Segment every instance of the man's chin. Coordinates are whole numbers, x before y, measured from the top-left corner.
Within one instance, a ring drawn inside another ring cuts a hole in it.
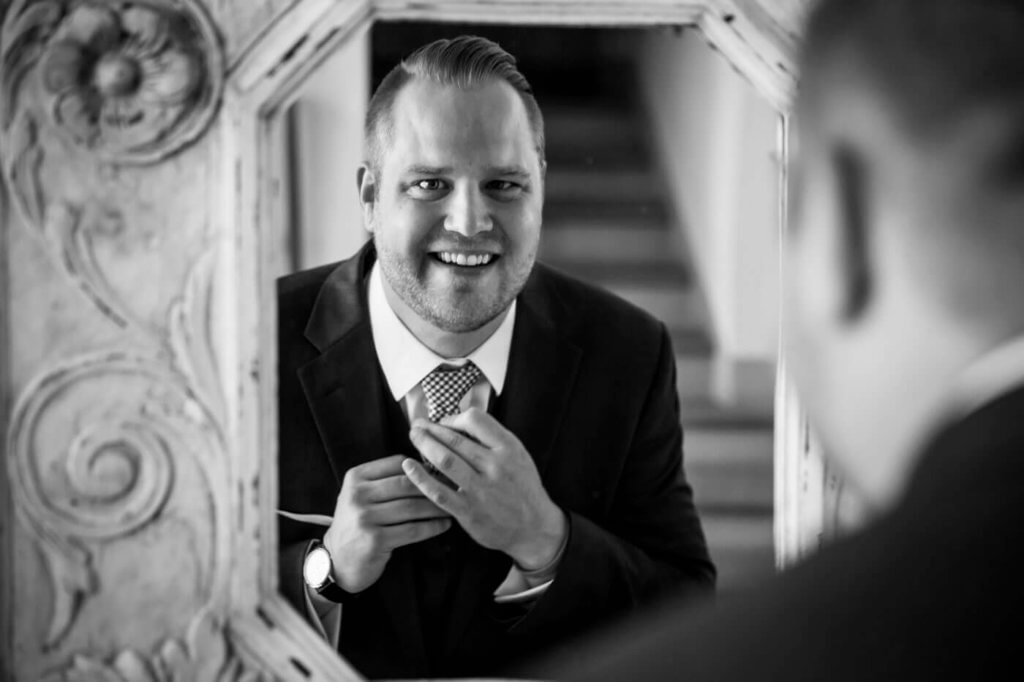
[[[502,315],[511,303],[496,310],[479,311],[468,314],[463,308],[452,308],[445,310],[431,310],[425,315],[421,315],[435,327],[447,333],[460,334],[472,333],[480,330]]]
[[[420,298],[412,308],[423,319],[442,331],[450,333],[469,333],[477,331],[486,326],[499,317],[508,309],[515,297],[503,292],[501,286],[480,286],[480,282],[473,286],[462,286],[462,283],[450,283],[440,284],[433,282],[424,287],[426,295]]]

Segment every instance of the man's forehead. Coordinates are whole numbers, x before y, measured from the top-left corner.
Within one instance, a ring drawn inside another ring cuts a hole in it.
[[[440,84],[421,78],[414,78],[396,96],[392,116],[392,145],[407,151],[413,151],[446,153],[473,149],[494,154],[514,156],[533,146],[533,136],[525,106],[513,88],[500,79],[493,79],[472,88],[464,89],[457,86]],[[492,163],[504,164],[513,163],[513,158],[505,159],[493,159]],[[428,159],[422,159],[423,163],[435,163]]]

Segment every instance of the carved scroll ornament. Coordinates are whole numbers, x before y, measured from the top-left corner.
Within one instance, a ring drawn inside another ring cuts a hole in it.
[[[218,383],[220,375],[211,347],[208,324],[214,259],[211,251],[197,261],[182,296],[170,307],[169,340],[159,357],[117,350],[76,357],[42,374],[24,390],[11,419],[8,466],[16,511],[39,547],[49,569],[54,602],[45,646],[57,646],[69,631],[85,599],[101,590],[92,559],[94,547],[138,531],[157,517],[172,491],[183,465],[182,456],[190,456],[200,472],[207,495],[226,486],[229,475],[225,454],[223,394]],[[219,559],[220,549],[202,558],[199,580],[201,592],[210,600],[226,582],[226,564]],[[211,535],[211,546],[227,533],[227,518],[216,505],[202,524]]]
[[[99,579],[92,564],[93,546],[126,536],[153,521],[169,497],[176,473],[175,459],[187,452],[204,464],[205,488],[211,489],[219,450],[209,417],[181,383],[152,360],[119,353],[77,359],[44,376],[24,394],[28,398],[17,407],[12,425],[9,467],[16,508],[22,523],[30,530],[48,566],[52,584],[53,605],[46,647],[56,646],[68,631],[85,598],[100,591]],[[214,567],[206,566],[201,569],[204,592],[209,593]],[[223,531],[212,518],[213,532]]]
[[[196,616],[184,642],[178,639],[167,639],[151,656],[145,656],[132,649],[124,650],[106,662],[82,655],[75,656],[70,666],[45,678],[43,682],[262,682],[271,678],[258,671],[247,668],[239,658],[235,657],[223,624],[219,623],[206,611]]]

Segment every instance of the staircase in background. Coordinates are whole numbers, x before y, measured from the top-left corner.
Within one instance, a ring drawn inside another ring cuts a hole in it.
[[[771,574],[774,568],[773,535],[773,449],[772,414],[750,414],[715,405],[710,396],[712,345],[706,307],[680,243],[665,186],[649,147],[645,118],[628,84],[632,82],[628,64],[613,66],[602,62],[600,77],[595,77],[594,63],[586,58],[547,68],[531,80],[545,115],[548,169],[540,259],[558,269],[611,290],[661,319],[671,331],[676,356],[684,435],[685,465],[705,527],[712,555],[719,569],[719,591],[730,592]]]

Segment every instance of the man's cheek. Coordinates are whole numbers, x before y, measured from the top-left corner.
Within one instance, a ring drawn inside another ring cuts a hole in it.
[[[539,219],[535,219],[531,216],[527,220],[520,211],[513,215],[497,216],[496,224],[500,226],[501,236],[511,256],[518,258],[535,256],[539,246],[540,236],[540,224]]]
[[[530,197],[514,204],[506,217],[510,223],[516,226],[517,230],[525,236],[536,235],[539,231],[542,220],[542,203],[535,197]]]

